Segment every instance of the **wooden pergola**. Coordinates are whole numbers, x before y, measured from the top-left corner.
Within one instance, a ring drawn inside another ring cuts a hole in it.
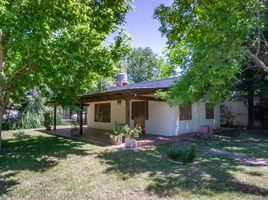
[[[86,94],[80,96],[79,101],[81,105],[90,103],[91,102],[111,101],[114,100],[124,100],[126,104],[125,111],[126,124],[130,125],[130,100],[136,100],[157,101],[162,101],[164,100],[158,98],[153,95],[158,89],[165,90],[168,88],[164,87],[166,88],[148,88],[130,89],[126,89],[110,91],[100,93]],[[82,130],[81,128],[82,126],[82,122],[80,118],[80,135]]]
[[[83,133],[83,108],[84,106],[88,106],[90,104],[82,103],[80,100],[79,102],[75,104],[80,107],[79,113],[79,117],[80,121],[79,119],[80,129],[79,134],[82,135]],[[53,128],[54,132],[57,128],[57,107],[61,105],[57,102],[59,101],[51,100],[50,103],[53,104],[54,111],[53,126]]]

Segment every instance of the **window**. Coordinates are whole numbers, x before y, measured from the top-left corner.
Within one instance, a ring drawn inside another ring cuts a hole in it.
[[[180,116],[180,120],[191,120],[192,118],[192,104],[189,104],[185,105],[181,105],[179,106]]]
[[[137,102],[132,102],[132,109],[131,118],[134,119],[136,117],[145,117],[146,120],[148,120],[148,101],[135,101]]]
[[[103,103],[99,104],[95,104],[95,122],[111,122],[111,104],[109,103]]]
[[[205,107],[206,105],[206,119],[214,119],[214,108],[213,104],[209,103],[206,103]]]

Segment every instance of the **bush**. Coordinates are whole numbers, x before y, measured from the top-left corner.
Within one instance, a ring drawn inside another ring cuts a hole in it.
[[[47,129],[48,128],[52,125],[52,121],[53,111],[51,110],[47,110],[44,114],[44,125]]]
[[[189,149],[182,149],[182,147],[177,144],[172,144],[172,146],[168,149],[167,153],[168,157],[172,159],[173,160],[182,162],[185,163],[183,164],[192,162],[195,158],[197,153],[197,146],[194,142]]]
[[[3,121],[2,128],[4,130],[13,130],[20,129],[20,127],[18,121],[20,120],[12,118],[10,119],[6,119],[8,120]]]
[[[115,136],[124,135],[127,133],[129,128],[128,125],[122,124],[117,124],[117,122],[115,122],[115,126],[114,130],[111,134]]]
[[[115,122],[115,128],[113,132],[112,131],[112,135],[118,136],[119,135],[120,135],[132,138],[139,138],[139,137],[142,133],[142,128],[139,126],[133,127],[135,128],[131,128],[126,124],[117,124],[117,122]]]
[[[142,128],[139,126],[134,127],[136,128],[130,129],[130,134],[129,132],[130,137],[135,138],[139,138],[139,137],[142,133]]]

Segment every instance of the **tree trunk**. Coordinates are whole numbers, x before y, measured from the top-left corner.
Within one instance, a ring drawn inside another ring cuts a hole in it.
[[[2,137],[2,125],[4,112],[5,108],[4,107],[0,107],[0,152],[2,149],[2,142],[1,139],[2,141],[1,135]]]
[[[3,116],[5,112],[9,102],[8,99],[7,99],[2,96],[0,96],[0,152],[2,149],[1,138],[2,130]]]
[[[248,98],[247,96],[248,100],[248,129],[250,129],[254,128],[254,90],[252,84],[251,84],[249,89],[248,92]]]

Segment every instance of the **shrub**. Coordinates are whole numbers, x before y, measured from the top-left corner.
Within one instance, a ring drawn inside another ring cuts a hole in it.
[[[181,148],[181,147],[176,144],[172,144],[172,145],[167,151],[167,153],[168,157],[169,157],[174,160],[182,160],[182,159],[185,155],[185,150]]]
[[[112,131],[112,135],[116,136],[123,135],[127,133],[129,128],[128,125],[122,124],[117,124],[117,122],[115,122],[115,127],[113,133]]]
[[[44,114],[44,126],[46,127],[50,127],[52,123],[52,121],[53,111],[51,110],[47,110]]]
[[[10,119],[8,119],[3,122],[2,127],[3,130],[13,130],[20,129],[20,127],[18,121],[20,120],[12,118]]]
[[[186,149],[183,148],[177,144],[172,144],[172,145],[167,151],[167,156],[173,160],[182,162],[185,163],[183,164],[192,162],[195,158],[197,153],[197,145],[194,143],[193,143],[190,148]]]
[[[130,128],[128,125],[124,124],[120,124],[118,125],[116,121],[115,124],[115,128],[113,132],[112,131],[112,135],[118,136],[119,135],[120,135],[132,138],[138,138],[142,133],[142,128],[139,126],[134,127],[136,128]]]
[[[197,154],[197,145],[194,143],[193,143],[190,148],[189,150],[188,148],[188,152],[186,162],[192,162],[195,158]]]
[[[142,128],[140,126],[136,126],[136,127],[130,130],[130,137],[136,138],[140,138],[139,137],[142,133]]]

